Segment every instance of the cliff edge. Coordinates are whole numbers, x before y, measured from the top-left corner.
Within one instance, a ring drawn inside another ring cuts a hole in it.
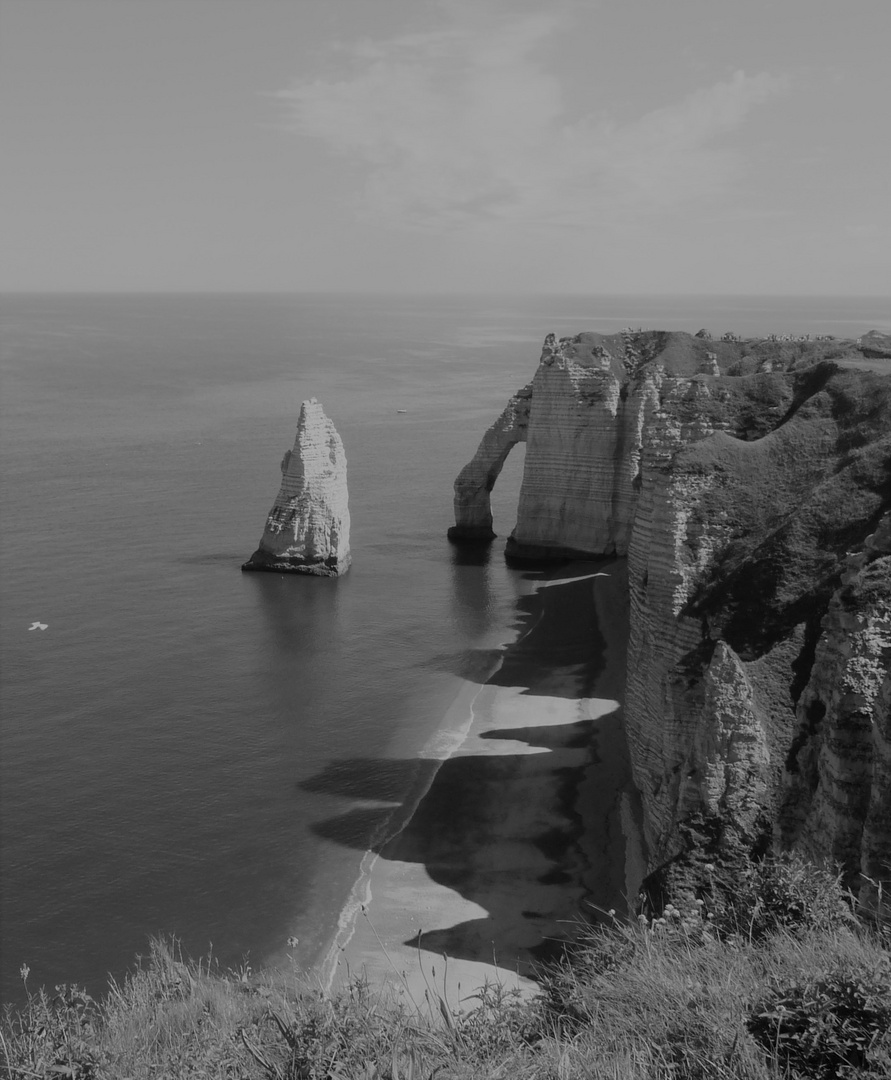
[[[243,566],[242,570],[302,573],[323,576],[337,576],[346,572],[350,565],[348,496],[346,459],[341,438],[316,398],[301,403],[294,448],[286,452],[281,464],[282,480],[280,490],[268,515],[259,547]]]
[[[515,397],[456,482],[454,540],[488,521],[488,493],[513,441],[528,443],[516,524],[505,551],[512,560],[627,554],[631,629],[624,712],[635,779],[642,798],[651,869],[682,879],[695,871],[696,853],[708,850],[713,858],[791,847],[840,864],[865,899],[876,891],[871,882],[891,879],[891,732],[888,719],[891,648],[891,367],[888,337],[873,332],[857,340],[779,338],[752,339],[631,330],[615,335],[548,336],[533,382]]]

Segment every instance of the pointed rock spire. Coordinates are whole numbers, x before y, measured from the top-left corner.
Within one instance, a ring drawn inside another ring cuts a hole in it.
[[[282,478],[281,487],[269,514],[259,548],[241,568],[247,571],[258,570],[337,576],[346,572],[350,565],[348,492],[346,459],[341,438],[319,402],[314,397],[301,404],[294,447],[285,453],[281,464]]]

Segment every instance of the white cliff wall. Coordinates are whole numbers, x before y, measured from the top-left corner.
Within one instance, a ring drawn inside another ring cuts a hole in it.
[[[888,710],[891,657],[891,516],[887,514],[861,551],[848,556],[840,586],[832,596],[817,645],[812,673],[798,704],[797,714],[801,732],[810,734],[793,756],[786,782],[786,812],[784,823],[788,840],[814,857],[827,858],[862,874],[857,883],[864,901],[875,896],[874,882],[891,878],[891,733]]]
[[[556,342],[552,337],[547,340],[533,384],[527,439],[527,454],[519,501],[517,524],[507,549],[510,556],[573,553],[626,553],[633,514],[635,478],[638,472],[640,399],[622,392],[627,380],[620,350],[609,351],[600,335],[589,334]]]
[[[734,416],[722,381],[714,378],[669,378],[659,365],[647,374],[645,433],[641,454],[641,483],[629,550],[630,641],[626,695],[626,727],[635,779],[646,805],[646,840],[656,862],[678,850],[678,824],[695,812],[721,813],[726,806],[747,801],[740,774],[757,762],[755,787],[762,788],[770,759],[743,667],[732,648],[725,644],[710,658],[703,652],[702,618],[688,610],[694,592],[736,534],[728,470],[738,442],[725,433]],[[677,456],[687,445],[707,439],[712,468],[678,467]],[[750,805],[743,816],[751,826],[759,813]]]
[[[772,844],[801,847],[815,857],[838,859],[849,873],[888,878],[891,852],[891,731],[889,727],[889,594],[878,594],[876,580],[891,580],[891,567],[877,555],[886,532],[864,547],[867,535],[891,503],[891,379],[852,369],[867,353],[854,342],[710,339],[649,333],[547,339],[528,403],[527,452],[516,527],[505,553],[520,558],[629,554],[630,635],[625,716],[634,775],[643,802],[652,869],[685,853],[692,829],[739,853],[763,850]],[[846,551],[858,553],[849,568],[844,603],[838,593]]]
[[[634,774],[645,808],[646,836],[654,868],[689,848],[691,827],[727,852],[762,851],[773,845],[799,848],[816,860],[840,864],[853,882],[891,879],[891,758],[884,686],[891,661],[891,558],[891,525],[865,540],[868,525],[888,504],[888,391],[875,397],[850,374],[832,395],[810,374],[797,379],[798,387],[813,379],[816,394],[796,404],[795,380],[781,373],[735,378],[668,378],[657,372],[658,396],[647,416],[641,468],[641,488],[629,552],[630,635],[625,717]],[[741,437],[752,400],[785,421],[751,441]],[[844,550],[859,537],[860,550],[844,561]],[[860,460],[850,454],[851,445],[862,447]]]
[[[351,562],[349,542],[350,518],[348,505],[347,466],[342,440],[318,401],[315,398],[302,402],[293,450],[286,451],[281,464],[282,480],[278,494],[268,516],[259,547],[242,569],[335,576],[346,572]]]

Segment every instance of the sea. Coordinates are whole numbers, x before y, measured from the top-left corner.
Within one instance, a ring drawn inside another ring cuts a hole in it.
[[[891,333],[888,298],[760,298],[756,297],[87,294],[6,296],[3,300],[0,381],[0,600],[0,705],[2,714],[0,999],[21,1001],[25,964],[29,989],[74,982],[96,997],[131,969],[156,935],[174,936],[187,956],[216,958],[224,968],[257,970],[284,950],[309,973],[342,925],[369,846],[380,843],[361,824],[387,818],[355,811],[392,807],[395,820],[418,795],[416,766],[465,722],[454,703],[493,672],[500,650],[515,638],[528,576],[503,562],[522,475],[523,446],[513,450],[492,496],[498,538],[487,555],[471,557],[448,542],[453,480],[511,394],[532,378],[544,335],[637,328],[856,336],[873,328]],[[316,396],[342,436],[348,460],[353,566],[341,580],[239,572],[255,548],[280,481],[279,462],[293,442],[300,402]],[[375,773],[373,800],[354,777]]]

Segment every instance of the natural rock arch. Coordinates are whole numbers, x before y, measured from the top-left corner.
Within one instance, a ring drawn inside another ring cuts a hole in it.
[[[518,391],[509,401],[503,412],[485,434],[472,460],[461,470],[454,484],[454,507],[456,524],[447,531],[449,539],[461,541],[488,541],[494,538],[490,494],[511,450],[518,442],[526,442],[532,392],[531,382]]]

